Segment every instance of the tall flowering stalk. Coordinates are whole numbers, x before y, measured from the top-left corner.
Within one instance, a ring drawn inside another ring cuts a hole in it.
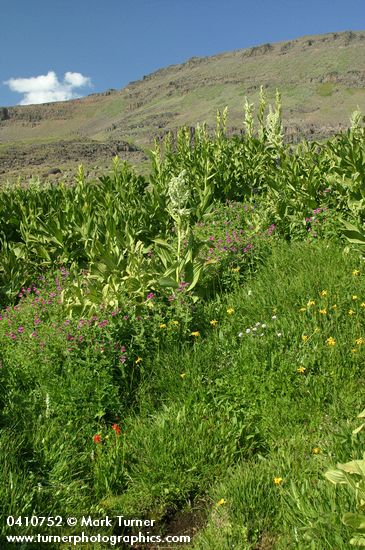
[[[268,142],[276,149],[281,149],[283,145],[283,136],[282,117],[282,113],[281,96],[278,90],[276,92],[275,109],[272,109],[271,104],[269,107],[269,112],[267,116],[266,123],[266,137]]]
[[[174,221],[176,240],[157,238],[153,240],[155,244],[154,250],[159,258],[164,268],[164,272],[157,280],[157,284],[166,287],[180,289],[182,284],[188,286],[191,291],[198,282],[203,266],[203,260],[199,258],[198,254],[200,249],[204,244],[203,242],[196,242],[191,227],[191,218],[192,208],[190,207],[191,195],[191,190],[188,182],[186,169],[184,169],[176,176],[172,177],[168,183],[166,193],[167,211]]]
[[[254,110],[254,106],[251,102],[250,104],[246,96],[245,100],[244,111],[244,124],[246,131],[247,137],[252,140],[254,133],[254,119],[253,114]]]
[[[169,198],[169,203],[167,207],[169,213],[175,222],[175,228],[177,236],[177,254],[176,281],[180,281],[181,270],[182,248],[183,239],[188,235],[190,228],[189,217],[190,219],[190,210],[187,206],[190,198],[190,191],[186,179],[186,170],[182,170],[179,175],[174,177],[170,180],[167,193]]]
[[[361,128],[361,122],[363,118],[362,113],[359,107],[360,106],[357,106],[357,110],[353,111],[350,117],[350,130],[353,134]]]
[[[258,113],[257,116],[259,124],[259,139],[264,142],[265,136],[265,125],[264,118],[267,102],[266,95],[263,87],[261,84],[260,88],[259,99]]]

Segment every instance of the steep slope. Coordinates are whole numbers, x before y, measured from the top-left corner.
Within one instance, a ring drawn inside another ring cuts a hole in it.
[[[4,163],[10,149],[13,157],[20,151],[25,151],[25,162],[31,170],[32,147],[42,144],[47,161],[48,143],[72,141],[72,150],[75,142],[90,143],[93,149],[100,147],[100,156],[96,151],[92,158],[93,162],[109,159],[109,153],[117,148],[117,143],[128,141],[141,148],[151,145],[155,139],[183,124],[192,125],[204,121],[213,126],[216,110],[229,106],[229,126],[233,131],[242,126],[244,95],[256,102],[260,85],[264,85],[269,98],[273,98],[276,87],[282,91],[284,121],[289,138],[298,133],[322,137],[347,126],[349,114],[358,106],[365,111],[365,31],[349,32],[303,37],[292,41],[269,44],[203,58],[193,58],[182,64],[161,69],[130,84],[122,90],[113,90],[66,102],[17,107],[0,108],[0,160],[3,177],[19,170],[11,161]],[[50,164],[74,165],[59,154]],[[144,157],[142,152],[133,151],[133,160],[140,162]],[[80,155],[77,160],[89,162],[90,157]],[[131,158],[130,151],[124,151],[125,158]],[[46,167],[48,163],[42,161],[38,166]]]

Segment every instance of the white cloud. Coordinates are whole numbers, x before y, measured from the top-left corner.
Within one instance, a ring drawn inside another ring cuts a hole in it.
[[[89,78],[84,76],[81,73],[65,72],[64,82],[66,82],[71,86],[76,87],[89,86],[91,83]]]
[[[61,83],[54,71],[49,71],[47,75],[43,75],[27,78],[12,78],[5,82],[12,91],[24,94],[22,99],[19,105],[37,104],[58,101],[63,101],[80,97],[73,89],[87,86],[91,86],[91,81],[89,77],[86,77],[79,73],[71,72],[66,72]]]

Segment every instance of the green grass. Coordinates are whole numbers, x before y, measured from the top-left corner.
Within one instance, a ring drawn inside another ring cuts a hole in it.
[[[354,264],[343,260],[340,249],[298,245],[283,251],[282,245],[271,259],[270,264],[250,287],[250,302],[245,291],[237,302],[251,321],[267,321],[271,307],[277,309],[276,330],[282,334],[278,342],[272,337],[267,341],[255,339],[242,347],[236,365],[237,378],[231,375],[232,381],[247,386],[248,395],[254,396],[254,402],[260,412],[259,432],[264,435],[268,451],[252,461],[239,464],[213,491],[212,498],[216,503],[221,497],[225,499],[223,515],[228,531],[223,537],[222,548],[229,548],[229,543],[242,541],[242,527],[248,530],[249,538],[258,541],[263,537],[275,540],[274,548],[348,548],[346,530],[336,520],[344,510],[354,508],[347,494],[333,489],[323,478],[323,472],[337,462],[345,461],[350,455],[359,456],[361,447],[351,439],[351,428],[357,426],[352,417],[361,410],[364,394],[357,386],[362,377],[358,353],[353,353],[355,335],[363,334],[363,323],[356,317],[348,316],[352,291],[355,296],[359,289],[359,281],[351,275]],[[213,534],[218,512],[213,509],[206,533],[202,533],[198,548],[208,548]],[[341,313],[332,324],[327,315],[324,321],[317,310],[327,304],[336,301]],[[324,343],[330,334],[341,339],[332,350]],[[311,298],[317,303],[302,313],[297,310]],[[283,477],[283,483],[275,488],[274,477]],[[319,297],[319,293],[327,288],[327,297]],[[302,335],[311,335],[307,342],[301,341]],[[303,374],[296,370],[302,366],[306,369]],[[319,449],[319,454],[313,454],[313,449]],[[318,325],[321,332],[314,332]]]
[[[363,348],[354,341],[364,335],[365,278],[351,273],[362,266],[356,254],[344,256],[340,246],[326,241],[291,244],[277,241],[259,272],[241,286],[200,308],[188,329],[201,332],[194,344],[164,343],[173,326],[160,330],[160,345],[150,354],[147,341],[141,364],[129,366],[124,375],[100,346],[111,331],[82,327],[83,344],[68,352],[67,332],[74,334],[75,327],[54,330],[65,325],[56,301],[44,311],[39,331],[45,344],[40,347],[17,331],[17,342],[8,341],[2,320],[2,424],[2,515],[37,513],[41,515],[116,514],[153,518],[163,523],[167,511],[183,509],[190,503],[203,500],[207,523],[191,546],[197,549],[223,548],[253,548],[261,539],[274,548],[348,549],[348,534],[339,521],[340,514],[354,506],[346,492],[334,489],[322,476],[334,464],[360,455],[360,442],[351,438],[356,416],[362,408]],[[35,306],[28,299],[10,317],[15,327],[24,326],[27,335]],[[109,426],[117,421],[123,433],[118,437]],[[92,435],[100,433],[103,445],[93,444]],[[330,336],[337,340],[334,347],[325,343]],[[275,476],[284,479],[278,487],[273,482]],[[9,475],[13,481],[9,492]]]
[[[334,86],[333,83],[329,82],[325,82],[325,83],[320,84],[317,89],[317,94],[321,96],[322,97],[327,97],[332,95],[334,90]]]

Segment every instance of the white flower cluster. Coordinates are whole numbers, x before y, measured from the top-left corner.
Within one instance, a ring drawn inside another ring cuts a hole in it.
[[[188,202],[190,198],[190,191],[187,184],[186,179],[186,170],[182,170],[179,175],[172,178],[169,183],[167,192],[170,200],[170,204],[168,205],[168,209],[172,216],[184,217],[190,212],[186,207]]]
[[[350,129],[352,132],[357,130],[362,127],[361,126],[362,117],[362,113],[359,107],[357,107],[357,110],[353,111],[350,117]]]
[[[245,329],[245,332],[239,332],[238,335],[239,338],[242,338],[245,334],[253,336],[257,336],[259,335],[261,337],[265,335],[265,331],[268,327],[266,323],[257,322],[254,326],[249,327]],[[274,315],[271,318],[272,321],[276,321],[278,316]],[[278,337],[282,337],[282,333],[277,331],[276,336]]]

